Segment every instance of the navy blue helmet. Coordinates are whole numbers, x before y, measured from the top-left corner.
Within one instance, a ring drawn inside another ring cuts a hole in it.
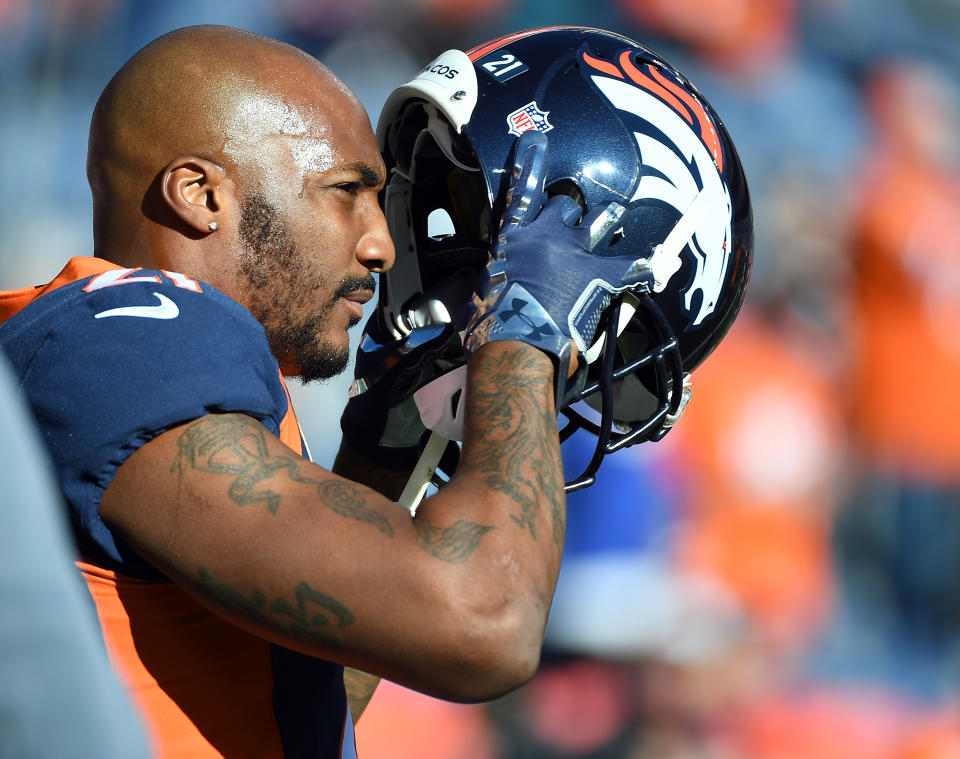
[[[397,338],[420,326],[457,322],[497,232],[518,135],[533,128],[547,134],[548,144],[547,194],[568,194],[585,211],[612,200],[627,208],[610,250],[646,260],[654,278],[613,299],[597,339],[583,357],[588,366],[578,391],[563,405],[562,441],[580,429],[597,435],[594,453],[581,474],[566,483],[569,491],[592,483],[603,456],[625,446],[662,437],[678,417],[689,396],[690,373],[710,354],[730,328],[744,299],[752,262],[753,226],[749,192],[737,151],[720,118],[698,90],[659,54],[620,34],[585,27],[553,27],[510,34],[467,51],[448,50],[390,95],[381,113],[377,133],[389,176],[381,199],[397,252],[396,265],[381,277],[381,326]],[[415,397],[426,427],[457,440],[462,366],[421,388]]]

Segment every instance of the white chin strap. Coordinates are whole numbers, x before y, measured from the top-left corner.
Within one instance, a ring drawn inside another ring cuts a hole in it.
[[[417,509],[424,497],[429,486],[434,480],[436,471],[449,440],[436,432],[432,432],[424,449],[403,491],[398,499],[398,503],[410,512],[411,517],[415,517]]]
[[[434,478],[439,463],[449,441],[462,441],[463,423],[463,405],[462,400],[467,368],[465,364],[429,383],[413,395],[424,424],[431,432],[428,442],[399,499],[399,503],[410,511],[412,517]]]
[[[706,190],[701,190],[696,196],[662,243],[655,248],[648,262],[654,276],[654,292],[663,292],[672,276],[681,268],[681,253],[696,233],[709,209],[709,198]]]

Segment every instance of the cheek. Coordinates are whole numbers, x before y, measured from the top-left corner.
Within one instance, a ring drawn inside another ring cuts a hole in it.
[[[302,236],[298,246],[299,260],[296,274],[290,279],[290,288],[300,293],[300,297],[313,308],[325,307],[332,298],[333,294],[348,271],[344,263],[343,241],[336,231],[325,225],[321,227],[315,225]]]
[[[326,268],[335,269],[350,266],[355,256],[359,225],[348,212],[335,206],[321,210],[310,222],[310,246],[315,256],[323,261]],[[338,278],[342,278],[346,271],[341,271]]]

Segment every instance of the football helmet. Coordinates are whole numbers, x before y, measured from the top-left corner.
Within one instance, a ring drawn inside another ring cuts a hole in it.
[[[708,102],[679,71],[654,51],[618,33],[583,27],[549,27],[510,34],[466,51],[448,50],[390,95],[381,113],[376,131],[389,176],[381,200],[396,247],[396,265],[381,276],[379,315],[384,329],[398,338],[420,327],[458,322],[497,234],[518,135],[533,128],[546,134],[549,144],[547,194],[567,194],[586,211],[611,200],[626,208],[610,250],[645,261],[653,277],[611,300],[596,341],[582,357],[587,365],[578,389],[564,400],[559,434],[562,441],[581,429],[597,436],[594,452],[581,474],[567,481],[568,491],[592,484],[603,457],[622,447],[661,437],[677,419],[689,395],[689,375],[719,343],[735,319],[745,295],[752,260],[753,226],[750,198],[740,159],[723,123]],[[459,439],[459,395],[465,369],[462,365],[429,383],[414,395],[425,426],[448,438]]]

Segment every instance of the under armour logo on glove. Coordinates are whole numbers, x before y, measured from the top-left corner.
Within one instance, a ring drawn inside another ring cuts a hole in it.
[[[511,298],[510,308],[506,308],[501,311],[501,319],[504,323],[516,318],[523,322],[529,329],[531,339],[536,340],[553,334],[554,328],[542,320],[542,316],[537,318],[542,309],[536,309],[527,301],[517,298]]]

